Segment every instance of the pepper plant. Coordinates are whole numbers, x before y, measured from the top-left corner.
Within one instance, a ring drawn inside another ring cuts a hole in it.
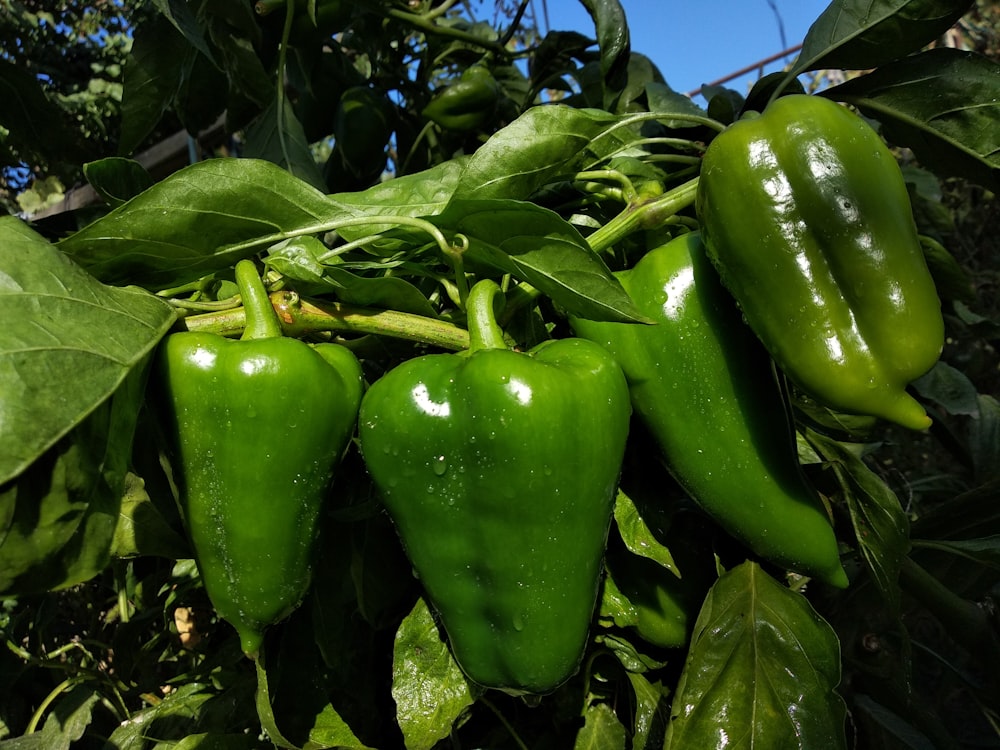
[[[780,748],[983,747],[1000,745],[1000,642],[994,608],[998,585],[996,330],[980,283],[998,257],[958,257],[945,193],[987,196],[998,187],[1000,63],[938,42],[970,10],[970,1],[834,0],[811,27],[792,66],[741,92],[708,88],[706,108],[677,93],[629,41],[625,10],[617,0],[584,0],[596,33],[532,33],[523,1],[496,27],[455,2],[198,1],[165,3],[138,30],[124,73],[120,154],[81,165],[103,206],[47,221],[0,217],[0,628],[0,747],[169,748]],[[192,132],[223,114],[240,155],[218,155],[156,179],[127,156],[174,117]],[[821,71],[848,71],[836,86]]]

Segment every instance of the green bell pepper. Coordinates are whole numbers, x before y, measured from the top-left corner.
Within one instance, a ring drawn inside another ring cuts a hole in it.
[[[762,114],[737,121],[712,141],[704,156],[696,205],[705,242],[726,286],[736,298],[747,321],[785,373],[806,394],[836,410],[884,418],[909,428],[924,429],[932,423],[921,405],[904,390],[907,384],[930,369],[941,353],[944,334],[940,303],[920,246],[903,177],[895,158],[875,131],[848,109],[819,96],[791,95],[776,100]]]
[[[595,607],[605,547],[631,412],[623,373],[606,351],[591,342],[578,339],[549,340],[525,354],[508,349],[491,309],[499,287],[489,280],[475,284],[468,297],[470,350],[459,354],[430,354],[401,363],[373,384],[363,398],[358,432],[364,460],[432,605],[438,610],[456,660],[469,678],[481,685],[514,693],[546,693],[570,678],[579,667]]]
[[[500,87],[489,70],[481,65],[473,65],[466,69],[457,81],[447,86],[436,94],[423,110],[423,116],[446,130],[465,132],[476,130],[486,124],[497,111],[501,94]]]
[[[744,323],[706,255],[698,233],[689,233],[651,249],[629,270],[615,274],[640,310],[656,323],[652,325],[600,322],[571,318],[576,334],[604,345],[621,365],[629,384],[633,407],[656,441],[672,474],[689,495],[730,534],[769,561],[843,588],[849,582],[840,562],[835,535],[822,503],[804,479],[797,459],[784,404],[765,351]]]
[[[310,345],[281,335],[280,324],[252,261],[241,261],[235,270],[248,321],[241,341],[202,332],[179,332],[167,336],[158,353],[156,374],[168,445],[178,486],[181,510],[207,594],[219,615],[236,627],[244,653],[256,656],[266,628],[284,618],[300,603],[309,586],[319,520],[333,473],[353,434],[363,389],[360,365],[350,350],[335,344]]]

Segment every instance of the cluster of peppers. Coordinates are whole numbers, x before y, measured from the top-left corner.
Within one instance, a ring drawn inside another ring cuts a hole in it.
[[[598,598],[619,477],[632,417],[644,422],[675,479],[707,515],[759,557],[840,588],[848,584],[828,511],[799,468],[786,396],[779,388],[772,362],[803,392],[833,409],[880,417],[921,430],[930,420],[904,387],[932,366],[941,351],[943,332],[939,302],[922,256],[900,170],[877,134],[848,110],[816,96],[792,95],[731,126],[708,145],[696,204],[702,230],[658,241],[619,280],[652,325],[570,319],[576,337],[548,341],[527,352],[512,351],[496,321],[498,285],[486,279],[473,286],[467,301],[470,348],[458,354],[429,354],[406,361],[363,390],[360,364],[346,347],[285,339],[252,261],[242,261],[235,269],[248,319],[242,341],[185,331],[168,337],[159,354],[158,374],[183,511],[207,592],[220,615],[236,627],[247,655],[257,655],[266,628],[291,612],[307,592],[324,497],[356,429],[365,464],[465,674],[483,686],[519,693],[549,693],[578,670]],[[618,548],[608,552],[609,573],[623,594],[646,605],[635,626],[654,646],[683,646],[689,624],[672,591],[676,581],[656,564]],[[222,423],[233,440],[214,440]],[[272,440],[243,440],[262,429]]]

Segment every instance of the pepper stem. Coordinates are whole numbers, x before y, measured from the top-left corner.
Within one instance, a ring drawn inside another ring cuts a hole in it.
[[[497,284],[491,280],[481,280],[475,284],[469,292],[466,305],[468,326],[470,340],[469,351],[474,352],[486,349],[508,349],[503,332],[496,319],[496,306],[502,307],[504,299]]]
[[[235,267],[235,276],[244,308],[246,321],[241,340],[245,340],[282,337],[283,333],[279,319],[274,309],[269,296],[253,261],[245,259],[238,262]]]

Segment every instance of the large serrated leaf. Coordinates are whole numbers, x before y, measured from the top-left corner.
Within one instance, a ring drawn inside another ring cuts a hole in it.
[[[835,690],[840,678],[840,649],[836,634],[801,595],[792,592],[764,573],[757,564],[748,561],[723,575],[713,586],[699,614],[686,663],[675,694],[665,750],[729,748],[835,750],[846,747],[844,703]]]
[[[828,68],[861,70],[873,68],[919,50],[951,27],[973,4],[971,0],[834,0],[807,31],[800,54],[788,77],[794,77],[803,72]]]
[[[445,212],[430,219],[439,227],[452,233],[462,233],[470,242],[464,256],[470,260],[509,273],[527,282],[575,315],[594,319],[633,322],[646,320],[605,265],[592,251],[577,230],[555,213],[530,203],[511,200],[453,200]]]
[[[176,315],[167,303],[136,288],[114,288],[101,285],[26,225],[11,216],[0,218],[0,318],[5,322],[0,331],[0,425],[4,434],[0,447],[0,485],[12,479],[105,401],[140,363],[169,328]]]
[[[203,161],[181,170],[61,242],[58,246],[98,278],[108,283],[132,282],[155,290],[186,282],[231,265],[242,257],[249,257],[263,245],[275,243],[297,232],[320,231],[324,222],[350,214],[319,191],[275,165],[261,160],[225,158]]]
[[[885,135],[893,143],[911,148],[923,165],[943,176],[963,176],[995,191],[1000,185],[1000,90],[1000,64],[983,56],[950,48],[937,48],[904,59],[825,91],[823,95],[853,104],[866,114],[880,121]]]

